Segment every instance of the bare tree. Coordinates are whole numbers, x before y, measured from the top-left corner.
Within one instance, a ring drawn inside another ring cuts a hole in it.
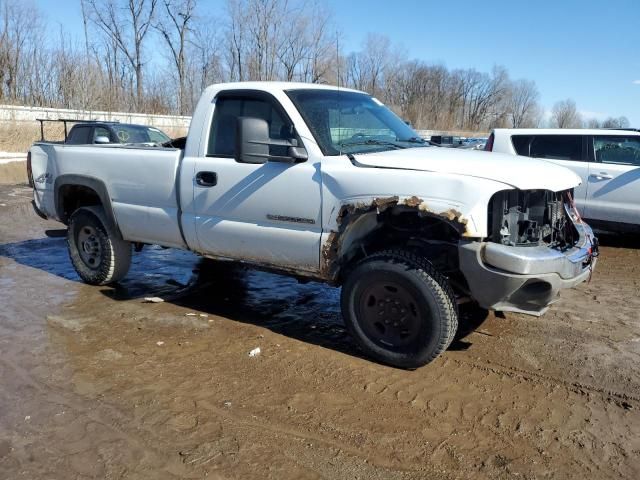
[[[414,61],[406,63],[400,71],[396,84],[396,90],[397,98],[391,102],[399,106],[403,117],[408,120],[414,125],[435,125],[449,127],[449,121],[447,117],[447,109],[449,89],[449,72],[441,65],[432,66],[419,62]]]
[[[460,120],[459,127],[476,130],[491,117],[493,119],[500,114],[496,111],[499,104],[503,99],[507,91],[509,83],[508,75],[506,71],[503,67],[495,67],[491,75],[484,73],[478,72],[474,69],[463,71],[460,75],[460,99],[461,103]]]
[[[283,24],[276,42],[280,47],[275,51],[282,68],[281,77],[288,81],[298,80],[315,83],[321,80],[329,70],[328,54],[333,52],[334,41],[330,33],[332,29],[332,21],[330,13],[315,1],[289,5],[288,11],[282,13],[288,18]]]
[[[603,121],[601,127],[604,128],[608,128],[621,129],[628,128],[630,124],[626,116],[622,116],[617,118],[609,117]]]
[[[329,81],[330,72],[336,60],[337,54],[335,47],[338,33],[335,27],[331,13],[327,8],[316,3],[306,17],[311,19],[309,28],[306,32],[307,54],[303,61],[303,65],[300,80],[307,82],[316,83]]]
[[[351,73],[354,84],[357,88],[366,90],[375,96],[382,85],[384,72],[389,61],[391,44],[389,38],[383,35],[369,33],[364,42],[362,51],[352,55]]]
[[[98,28],[113,41],[120,51],[124,54],[135,74],[136,104],[139,109],[143,106],[144,95],[143,80],[143,70],[144,62],[143,58],[144,42],[155,15],[156,11],[157,0],[87,0],[87,5],[91,19]]]
[[[226,9],[226,14],[228,18],[226,27],[227,35],[226,41],[228,48],[226,58],[228,66],[229,80],[233,80],[242,81],[246,79],[245,66],[246,46],[248,33],[247,30],[247,4],[246,0],[227,0]]]
[[[201,92],[209,85],[223,80],[225,76],[222,57],[220,53],[221,46],[220,35],[216,23],[216,19],[210,18],[205,18],[194,25],[194,29],[192,42],[190,43],[187,81],[189,89],[188,99],[192,110]]]
[[[283,41],[283,27],[289,16],[289,5],[288,0],[248,0],[248,17],[247,28],[249,35],[249,45],[248,56],[249,78],[253,80],[275,80],[279,77],[278,72],[278,58],[277,53],[281,48]]]
[[[0,28],[0,90],[4,89],[4,93],[0,93],[0,98],[4,97],[14,102],[20,99],[25,99],[29,97],[29,87],[32,79],[31,75],[35,66],[33,60],[37,48],[43,43],[42,34],[43,27],[40,14],[32,4],[25,4],[17,0],[7,0],[0,5],[0,17],[2,21]]]
[[[192,30],[191,25],[194,18],[194,12],[196,5],[196,0],[162,0],[164,7],[163,15],[160,21],[154,25],[161,35],[170,52],[173,63],[176,69],[176,73],[178,80],[178,110],[181,115],[187,113],[186,88],[187,62],[185,57],[187,44],[192,34]]]
[[[556,102],[552,108],[551,123],[554,127],[561,128],[582,128],[582,119],[580,114],[577,109],[575,102],[571,99]]]
[[[536,126],[538,122],[538,103],[539,93],[534,81],[525,80],[518,80],[513,82],[508,91],[507,106],[512,128],[523,128]]]

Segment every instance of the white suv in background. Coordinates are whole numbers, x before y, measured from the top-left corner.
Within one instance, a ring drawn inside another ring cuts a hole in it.
[[[489,137],[485,150],[544,159],[571,169],[581,177],[582,182],[574,191],[575,200],[581,214],[591,226],[599,229],[620,232],[640,232],[640,132],[632,130],[578,129],[495,129]]]

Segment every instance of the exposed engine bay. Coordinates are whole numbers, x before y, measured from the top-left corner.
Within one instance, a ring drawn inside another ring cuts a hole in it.
[[[496,193],[492,198],[489,204],[489,222],[490,240],[504,245],[515,246],[535,246],[546,245],[561,250],[573,247],[578,239],[578,234],[569,215],[573,209],[570,191],[556,192],[545,190],[509,190]]]

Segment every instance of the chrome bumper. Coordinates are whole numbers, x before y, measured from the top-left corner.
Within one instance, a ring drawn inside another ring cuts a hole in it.
[[[541,315],[546,311],[549,305],[556,301],[560,290],[573,287],[589,278],[595,266],[598,253],[598,242],[591,229],[586,223],[574,223],[580,237],[575,247],[563,253],[548,247],[517,247],[502,245],[491,242],[465,242],[460,244],[459,252],[460,268],[467,281],[472,296],[482,307],[495,310],[520,312],[535,315]]]

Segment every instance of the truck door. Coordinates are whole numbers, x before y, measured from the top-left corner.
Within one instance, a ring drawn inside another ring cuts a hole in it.
[[[584,214],[585,218],[609,222],[632,224],[640,224],[640,135],[598,135],[593,137],[593,153],[589,168],[587,209]]]
[[[285,138],[292,133],[292,123],[278,101],[264,92],[224,92],[216,96],[213,117],[204,156],[196,159],[193,178],[195,226],[197,240],[201,253],[290,269],[314,272],[319,270],[319,260],[321,229],[321,182],[319,158],[298,163],[267,162],[260,164],[239,163],[234,158],[236,143],[236,121],[239,116],[265,119],[269,123],[270,138]]]

